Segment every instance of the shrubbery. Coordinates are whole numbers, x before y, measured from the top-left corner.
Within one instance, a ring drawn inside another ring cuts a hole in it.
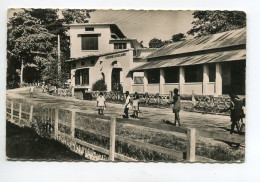
[[[107,90],[107,86],[104,80],[102,79],[98,80],[92,85],[92,91],[106,91]]]

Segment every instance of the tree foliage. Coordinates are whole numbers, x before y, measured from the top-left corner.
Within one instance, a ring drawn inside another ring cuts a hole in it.
[[[89,13],[94,11],[95,10],[79,9],[66,9],[62,10],[62,13],[64,17],[64,22],[68,24],[75,23],[86,23],[88,22],[87,18],[90,18],[90,14]]]
[[[172,42],[169,40],[162,41],[161,39],[154,38],[150,40],[149,44],[149,48],[159,48]]]
[[[17,12],[15,12],[8,22],[7,39],[7,62],[8,66],[7,71],[7,83],[13,87],[17,86],[19,79],[23,82],[23,74],[28,82],[43,81],[57,85],[59,85],[67,79],[68,79],[68,74],[69,66],[64,63],[64,60],[69,59],[70,53],[69,44],[70,46],[69,38],[67,34],[67,28],[62,25],[65,23],[74,23],[72,22],[83,23],[88,21],[86,19],[90,17],[88,13],[94,10],[67,9],[62,11],[63,17],[58,16],[59,9],[21,9]],[[58,76],[57,59],[58,56],[57,51],[57,44],[58,46],[57,38],[58,34],[60,36],[61,60],[61,68],[62,72]],[[32,72],[36,72],[34,75],[40,75],[40,79],[34,76],[29,76]],[[26,67],[32,67],[35,69],[29,69]]]
[[[218,33],[222,32],[236,29],[245,27],[246,25],[246,16],[245,12],[239,11],[195,11],[193,14],[193,18],[196,20],[192,22],[193,26],[187,33],[187,34],[192,35],[198,37],[206,35]]]
[[[177,33],[179,34],[174,34],[172,37],[172,41],[175,42],[176,42],[180,41],[185,40],[186,36],[182,33]]]
[[[92,86],[92,91],[106,91],[107,90],[107,86],[104,80],[105,79],[99,79],[101,80],[97,80]]]

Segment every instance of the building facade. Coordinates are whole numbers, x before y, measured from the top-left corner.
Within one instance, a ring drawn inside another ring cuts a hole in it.
[[[148,49],[142,48],[139,42],[135,39],[131,39],[126,37],[115,23],[86,23],[82,24],[70,24],[69,26],[71,58],[72,59],[65,61],[71,64],[71,85],[74,90],[81,90],[90,91],[94,82],[100,79],[104,79],[107,86],[107,91],[125,91],[127,90],[131,92],[133,81],[132,74],[130,70],[143,64],[145,60],[144,58],[156,50],[157,49]],[[144,75],[142,71],[137,74],[142,76]]]
[[[202,37],[191,39],[166,45],[146,57],[146,63],[131,70],[133,75],[143,74],[143,83],[133,84],[132,87],[132,91],[153,93],[167,94],[175,88],[179,89],[181,94],[214,95],[222,95],[232,92],[239,95],[245,95],[246,65],[246,28],[239,29]]]

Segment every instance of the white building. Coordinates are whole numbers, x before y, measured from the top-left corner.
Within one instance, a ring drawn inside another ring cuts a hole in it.
[[[139,42],[135,39],[131,39],[126,37],[115,23],[85,23],[83,24],[71,24],[69,25],[71,59],[66,61],[71,64],[71,86],[73,86],[75,90],[91,90],[92,84],[98,80],[103,78],[107,85],[107,91],[128,91],[132,92],[131,88],[133,83],[143,83],[143,80],[138,80],[138,78],[144,78],[143,72],[136,73],[136,75],[128,71],[144,63],[145,59],[144,58],[157,49],[150,49],[142,48]],[[136,79],[133,79],[133,75],[137,77]]]
[[[246,76],[246,28],[224,32],[173,43],[166,45],[146,57],[146,63],[131,70],[134,74],[139,71],[144,74],[144,84],[134,84],[132,87],[132,92],[137,91],[144,94],[146,92],[156,94],[156,93],[167,94],[175,88],[179,89],[181,94],[187,94],[189,95],[193,93],[199,95],[223,95],[232,92],[239,95],[246,95],[246,89],[245,84]]]

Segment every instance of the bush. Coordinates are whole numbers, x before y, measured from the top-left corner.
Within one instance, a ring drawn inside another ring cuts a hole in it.
[[[92,85],[92,91],[106,91],[107,90],[107,86],[104,80],[102,79],[98,80]]]

